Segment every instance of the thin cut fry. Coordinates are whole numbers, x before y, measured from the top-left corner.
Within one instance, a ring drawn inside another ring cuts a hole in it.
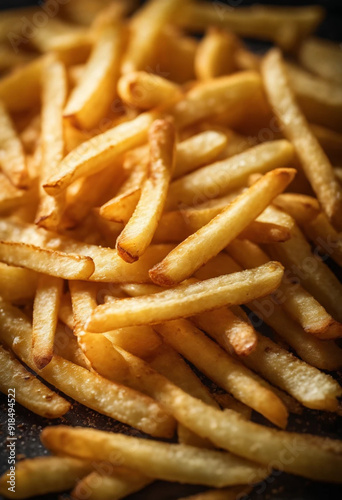
[[[13,391],[16,402],[27,408],[31,411],[45,418],[59,418],[67,412],[70,408],[70,404],[64,399],[48,388],[28,371],[9,351],[0,346],[0,391],[9,396],[11,388]]]
[[[18,136],[11,119],[3,103],[0,100],[0,151],[1,155],[0,160],[2,171],[9,179],[13,185],[21,189],[26,189],[29,185],[29,175],[22,144]]]
[[[163,120],[156,120],[152,125],[149,132],[150,156],[149,173],[141,189],[141,195],[134,213],[117,240],[116,247],[121,258],[127,262],[134,262],[144,253],[151,242],[161,216],[165,202],[174,164],[175,132],[172,121],[165,119]]]
[[[174,430],[174,421],[150,398],[126,387],[107,380],[94,373],[90,372],[84,368],[55,355],[47,366],[42,370],[37,371],[31,356],[31,324],[21,311],[1,301],[0,306],[0,338],[7,346],[12,348],[15,354],[29,367],[36,370],[38,375],[67,395],[79,402],[99,412],[157,437],[172,437]]]
[[[165,342],[170,345],[197,367],[208,377],[214,381],[217,385],[233,395],[237,399],[262,414],[269,420],[282,428],[286,428],[287,420],[287,411],[284,405],[274,393],[264,387],[257,376],[245,368],[239,361],[235,360],[209,339],[191,323],[185,320],[176,320],[155,327],[156,331],[161,334]]]
[[[49,456],[47,457],[39,457],[20,461],[16,466],[16,482],[15,493],[8,494],[8,486],[7,481],[9,476],[6,471],[0,479],[0,493],[9,498],[22,499],[29,498],[51,493],[62,492],[73,487],[79,479],[89,473],[91,469],[91,464],[87,461],[69,457],[61,457]]]
[[[302,194],[290,193],[283,193],[275,198],[273,201],[274,205],[278,207],[286,212],[294,218],[299,225],[306,225],[312,220],[317,217],[320,212],[320,207],[318,201],[314,198],[310,196]]]
[[[283,274],[283,270],[279,263],[274,262],[256,269],[219,277],[191,284],[183,285],[146,297],[137,297],[125,299],[118,299],[110,303],[98,306],[93,313],[87,325],[88,331],[102,332],[119,327],[155,323],[192,315],[205,311],[228,305],[240,304],[257,297],[270,293],[278,286]]]
[[[195,69],[196,75],[199,80],[206,80],[218,77],[232,73],[236,70],[235,53],[238,43],[236,37],[226,31],[215,28],[209,28],[206,35],[200,43],[196,53],[195,64]]]
[[[41,135],[42,159],[40,174],[40,200],[35,223],[48,229],[56,230],[62,216],[64,205],[64,193],[54,198],[48,195],[42,187],[49,177],[58,173],[60,163],[63,159],[65,151],[62,113],[67,93],[67,77],[65,68],[62,63],[55,60],[48,60],[44,67],[42,83],[42,112]]]
[[[173,182],[170,187],[166,208],[167,210],[187,208],[189,206],[195,206],[212,199],[219,197],[245,185],[249,176],[253,173],[265,173],[275,168],[286,167],[293,158],[294,152],[293,147],[288,141],[280,140],[257,145],[249,150],[212,164],[198,170]]]
[[[105,460],[131,468],[143,474],[149,474],[158,479],[220,487],[252,480],[257,480],[264,475],[265,471],[257,465],[224,452],[201,449],[185,445],[164,443],[156,441],[142,439],[115,433],[106,433],[93,429],[75,428],[60,426],[56,426],[43,429],[41,439],[44,445],[53,450],[90,459],[96,459]]]
[[[164,104],[169,104],[181,97],[181,90],[179,86],[163,77],[142,71],[134,71],[122,76],[118,82],[118,94],[124,102],[139,109],[151,109]]]
[[[83,176],[93,174],[102,170],[122,154],[129,149],[137,146],[143,142],[147,136],[147,131],[156,116],[153,112],[142,114],[130,121],[118,125],[101,134],[95,136],[82,144],[68,154],[61,163],[58,175],[53,175],[44,186],[48,194],[55,195],[66,188],[77,179]]]
[[[73,90],[69,98],[64,111],[64,116],[74,124],[85,129],[90,129],[96,126],[100,119],[104,117],[115,97],[116,85],[119,74],[119,67],[123,40],[122,35],[122,30],[117,26],[106,26],[101,32],[83,71],[80,81]]]
[[[172,285],[180,282],[189,277],[205,263],[220,252],[226,245],[240,234],[271,202],[276,196],[282,192],[295,176],[295,169],[277,169],[262,177],[259,181],[235,199],[233,203],[226,208],[222,212],[175,248],[164,260],[153,268],[149,274],[154,283],[161,285]]]
[[[42,274],[39,279],[34,302],[33,314],[32,337],[32,354],[34,362],[38,369],[44,368],[51,360],[53,356],[53,351],[54,339],[58,318],[58,312],[63,286],[63,280]]]
[[[331,219],[338,229],[342,229],[342,220],[340,215],[342,211],[342,189],[335,178],[332,166],[309,127],[294,98],[292,91],[288,84],[286,70],[284,66],[281,54],[277,49],[272,49],[262,62],[262,72],[268,97],[275,113],[281,124],[283,133],[293,144],[306,174],[327,216]]]

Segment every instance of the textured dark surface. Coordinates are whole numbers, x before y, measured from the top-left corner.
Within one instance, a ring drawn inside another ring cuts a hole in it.
[[[17,442],[16,447],[17,459],[48,454],[39,441],[39,433],[45,426],[59,424],[85,426],[93,427],[108,431],[121,432],[137,436],[142,436],[139,432],[87,408],[77,403],[73,403],[73,408],[63,419],[53,421],[44,419],[34,414],[17,404],[16,409]],[[342,490],[340,486],[330,485],[309,481],[282,473],[274,472],[269,478],[260,485],[256,486],[254,490],[248,497],[252,500],[262,499],[283,500],[314,500],[342,498]],[[313,433],[334,438],[342,438],[342,417],[314,411],[305,410],[302,415],[291,415],[288,430]],[[338,0],[328,0],[324,2],[312,1],[301,2],[279,1],[259,2],[280,5],[296,5],[319,4],[325,6],[328,10],[327,18],[319,29],[318,35],[337,41],[341,41],[342,31],[342,3]],[[157,481],[137,494],[130,496],[129,500],[174,500],[204,490],[204,488]],[[0,395],[0,474],[7,469],[6,433],[7,419],[7,397]],[[40,3],[27,0],[0,0],[0,9]],[[66,493],[62,495],[49,495],[38,498],[49,500],[65,499],[70,498]],[[257,52],[261,51],[268,45],[258,42],[250,45]],[[234,1],[230,4],[234,6],[240,5],[244,6],[253,3],[249,1]],[[254,414],[253,419],[267,425],[262,418]]]

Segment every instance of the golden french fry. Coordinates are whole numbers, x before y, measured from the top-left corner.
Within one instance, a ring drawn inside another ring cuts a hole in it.
[[[16,470],[15,493],[13,494],[8,492],[8,486],[7,482],[8,478],[7,472],[4,473],[0,479],[0,491],[6,498],[24,499],[51,493],[62,492],[71,488],[76,484],[79,479],[87,474],[91,471],[91,466],[90,462],[70,457],[61,457],[49,456],[47,457],[39,457],[31,459],[26,459],[16,464]]]
[[[129,361],[131,370],[142,385],[160,401],[179,421],[189,427],[196,433],[211,440],[217,446],[267,466],[272,462],[273,467],[305,477],[334,482],[341,482],[340,472],[342,464],[340,442],[305,434],[291,433],[277,430],[248,421],[231,410],[220,411],[207,405],[199,400],[186,394],[150,368],[142,360],[122,352]],[[57,427],[44,429],[42,436],[42,442],[49,448],[57,451],[89,458],[95,458],[95,452],[100,453],[103,460],[104,446],[108,445],[110,437],[118,443],[117,437],[121,440],[120,455],[123,459],[123,449],[128,451],[127,443],[129,438],[122,436],[104,434],[100,447],[94,444],[95,435],[101,431],[87,430],[78,431],[74,429],[66,431]],[[289,445],[295,445],[295,453],[292,453],[292,460],[280,460]],[[146,462],[139,457],[135,468],[141,471]],[[257,480],[256,476],[249,470],[250,482]],[[227,466],[224,473],[226,480],[228,471],[232,473],[232,468]],[[148,455],[152,459],[157,457],[149,448]],[[158,463],[169,464],[168,460],[163,461],[158,457]],[[127,466],[132,465],[131,461],[125,460]],[[204,451],[196,449],[197,456]],[[187,457],[187,466],[191,463],[190,457]],[[70,441],[73,434],[77,441]],[[182,471],[186,470],[186,465],[182,464]],[[89,439],[85,440],[85,433],[88,433]],[[211,480],[213,480],[213,471],[210,471]],[[178,460],[184,455],[178,455]],[[158,443],[159,447],[165,443]],[[81,435],[76,439],[77,433]],[[111,446],[109,451],[114,451]],[[264,472],[259,470],[259,475]],[[208,460],[206,471],[208,472]]]
[[[148,270],[168,254],[174,245],[150,245],[145,254],[137,263],[129,264],[124,262],[114,250],[80,242],[44,229],[39,229],[34,225],[23,223],[17,220],[0,219],[0,240],[7,240],[0,244],[0,259],[10,264],[21,265],[28,268],[67,279],[87,279],[91,277],[91,281],[124,282],[149,282]],[[50,258],[52,254],[61,262],[60,266]],[[11,253],[8,248],[15,248],[17,255]],[[29,245],[34,240],[37,246]],[[38,255],[45,260],[37,259]],[[24,262],[21,256],[26,257]]]
[[[175,129],[172,121],[167,119],[162,120],[156,120],[152,125],[149,132],[150,156],[149,173],[141,189],[141,195],[135,210],[131,218],[118,238],[116,244],[116,248],[121,258],[127,262],[134,262],[144,253],[151,242],[161,216],[165,203],[174,163],[175,135]]]
[[[342,286],[339,281],[329,268],[318,258],[316,252],[312,253],[311,248],[309,244],[298,227],[294,227],[292,231],[292,237],[286,242],[275,245],[270,245],[268,248],[274,258],[275,254],[283,262],[288,269],[291,277],[297,276],[302,284],[322,305],[337,321],[342,322],[342,317],[340,304],[342,299]]]
[[[134,15],[131,24],[131,32],[128,46],[122,62],[121,72],[124,74],[140,70],[147,70],[150,65],[153,64],[153,55],[156,54],[156,48],[158,45],[158,39],[163,28],[182,5],[181,0],[163,0],[161,1],[148,3]]]
[[[161,340],[151,327],[147,326],[140,326],[136,327],[127,327],[103,333],[104,335],[114,346],[117,346],[143,359],[150,357],[161,344]]]
[[[152,268],[149,274],[153,282],[162,285],[172,285],[180,282],[189,277],[206,262],[216,255],[231,241],[241,233],[271,202],[276,196],[282,192],[295,176],[295,169],[276,169],[262,177],[259,181],[242,194],[230,205],[207,224],[189,237],[174,249],[163,261]]]
[[[150,398],[138,392],[121,385],[116,384],[82,367],[55,355],[47,366],[41,370],[36,370],[31,354],[31,339],[32,329],[29,321],[20,310],[1,301],[0,306],[0,338],[26,365],[35,370],[40,377],[77,401],[99,412],[157,437],[172,437],[174,430],[174,420],[162,410],[160,406]]]
[[[307,195],[302,194],[290,193],[283,193],[275,198],[273,201],[274,205],[287,212],[290,216],[294,218],[299,225],[306,225],[312,220],[317,217],[320,212],[320,207],[317,199]]]
[[[283,428],[287,426],[287,409],[275,394],[260,383],[260,379],[247,369],[238,361],[232,358],[213,342],[206,337],[203,333],[187,320],[176,320],[155,326],[156,331],[161,334],[165,342],[170,345],[198,368],[219,386],[229,392],[237,399],[260,413],[273,423]]]
[[[257,479],[265,475],[265,470],[251,462],[239,458],[225,452],[201,449],[181,444],[172,444],[132,437],[114,433],[107,433],[93,429],[77,428],[62,426],[56,426],[43,429],[41,436],[42,443],[53,451],[57,451],[89,459],[97,459],[109,461],[114,464],[132,468],[142,474],[149,474],[155,478],[180,482],[220,487]],[[192,465],[194,458],[197,466]]]
[[[227,136],[223,133],[213,130],[207,130],[203,132],[195,135],[177,144],[176,149],[176,155],[175,166],[173,174],[173,178],[177,178],[189,173],[194,170],[216,159],[225,148],[227,144]]]
[[[0,140],[1,162],[1,167],[3,172],[9,179],[13,185],[21,189],[26,189],[29,185],[29,175],[22,144],[18,136],[11,119],[3,103],[0,100]]]
[[[32,337],[32,354],[33,360],[38,369],[44,368],[51,360],[53,356],[53,349],[55,333],[58,319],[58,312],[63,286],[63,280],[46,275],[41,275],[39,279],[34,301],[33,314]]]
[[[282,266],[274,262],[253,270],[223,276],[200,282],[183,285],[146,297],[137,297],[125,299],[118,299],[110,303],[98,306],[93,313],[87,325],[88,331],[99,332],[104,332],[114,328],[162,322],[184,316],[190,316],[208,310],[228,305],[240,304],[252,299],[252,294],[255,298],[271,292],[278,286],[283,274]]]
[[[33,412],[45,418],[58,418],[65,414],[70,408],[70,404],[64,399],[48,388],[34,376],[7,350],[0,346],[0,370],[1,374],[0,381],[0,391],[9,396],[11,390],[16,403],[19,403]]]
[[[139,109],[151,109],[161,105],[170,103],[181,97],[181,90],[178,85],[160,76],[142,71],[133,71],[122,76],[118,82],[118,94],[124,102]]]
[[[333,339],[341,336],[341,324],[336,321],[332,317],[311,294],[297,283],[293,283],[290,276],[285,275],[284,279],[275,294],[275,299],[277,303],[281,304],[283,308],[305,331],[322,339]],[[252,268],[264,264],[269,261],[269,256],[258,247],[249,241],[234,240],[228,247],[229,254],[244,268]]]
[[[91,258],[73,254],[69,254],[59,251],[43,248],[25,243],[9,241],[0,241],[0,261],[10,265],[23,267],[38,272],[65,279],[87,279],[94,273],[94,263]]]
[[[300,47],[299,54],[299,58],[302,64],[309,70],[327,79],[340,84],[342,83],[342,60],[341,49],[339,45],[330,41],[317,38],[307,38]]]
[[[11,302],[19,302],[23,300],[32,299],[35,294],[38,276],[35,272],[22,268],[10,266],[0,262],[0,272],[1,276],[0,285],[0,296],[5,300]]]
[[[16,69],[0,80],[0,99],[5,105],[9,112],[18,112],[25,111],[38,104],[40,97],[40,81],[45,58],[41,57],[34,60],[23,66]]]
[[[117,26],[105,26],[100,34],[94,46],[91,54],[86,64],[79,82],[77,86],[73,89],[64,110],[64,116],[74,124],[82,128],[90,129],[96,126],[100,119],[104,117],[115,97],[116,85],[119,74],[119,67],[123,41],[123,37],[122,30]]]
[[[342,130],[342,120],[341,116],[342,110],[342,92],[339,85],[325,80],[306,71],[298,66],[287,63],[286,68],[290,84],[294,92],[301,109],[308,120],[325,126],[331,128],[338,130]]]
[[[87,500],[119,500],[142,489],[152,482],[154,480],[134,471],[117,467],[113,467],[113,471],[111,475],[104,475],[94,471],[79,481],[72,492],[72,498],[82,500],[84,497],[85,492],[87,492]]]
[[[292,50],[300,40],[314,31],[324,15],[324,10],[318,6],[302,7],[301,8],[295,7],[274,7],[259,5],[237,9],[233,9],[228,5],[220,4],[216,6],[197,1],[188,3],[183,10],[181,18],[177,18],[177,23],[184,27],[195,31],[202,30],[211,25],[222,27],[239,35],[245,37],[258,38],[273,41],[285,50]]]
[[[265,173],[277,167],[286,167],[293,158],[294,151],[292,146],[288,141],[282,140],[261,144],[225,160],[222,160],[202,168],[179,179],[173,182],[170,187],[166,208],[168,210],[185,208],[198,205],[206,201],[219,197],[245,185],[249,176],[253,173]]]
[[[177,127],[185,127],[219,113],[223,113],[226,109],[235,116],[242,117],[246,116],[247,109],[250,109],[250,102],[255,94],[261,89],[261,83],[260,76],[255,72],[241,72],[236,74],[222,77],[198,84],[187,93],[184,98],[174,105],[170,112],[174,115]]]
[[[142,143],[147,138],[147,131],[156,116],[152,111],[151,113],[141,114],[136,118],[127,122],[117,125],[103,133],[95,136],[81,144],[64,158],[60,165],[59,173],[52,176],[44,186],[48,194],[55,195],[65,189],[74,181],[83,176],[93,174],[102,170],[130,148],[135,147]]]
[[[235,36],[228,32],[214,27],[208,29],[207,33],[200,43],[196,53],[195,62],[195,69],[196,75],[199,80],[208,80],[232,73],[236,70],[235,56],[235,52],[238,46],[238,42]]]
[[[304,231],[312,242],[320,248],[323,254],[327,254],[341,266],[342,266],[342,235],[336,231],[330,223],[325,214],[321,213],[317,215],[317,217],[311,220],[308,225],[303,227]]]
[[[59,170],[59,166],[64,156],[64,141],[63,120],[62,113],[67,93],[67,77],[64,65],[56,60],[46,60],[44,67],[42,82],[42,109],[41,132],[42,159],[40,177],[40,200],[36,218],[37,224],[48,229],[55,230],[60,222],[63,213],[65,196],[63,192],[60,196],[53,197],[49,196],[42,187],[50,176],[56,174]]]
[[[293,144],[306,174],[326,214],[338,228],[342,229],[342,224],[340,215],[342,211],[342,189],[335,178],[332,166],[309,127],[297,104],[287,80],[286,69],[283,62],[281,54],[277,49],[273,49],[265,57],[262,64],[262,73],[265,84],[266,92],[275,114],[280,122],[284,134]]]

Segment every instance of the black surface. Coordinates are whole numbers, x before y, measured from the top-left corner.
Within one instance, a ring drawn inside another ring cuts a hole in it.
[[[44,455],[48,453],[40,443],[39,436],[41,430],[48,425],[62,424],[76,426],[87,426],[109,431],[120,432],[137,436],[143,436],[138,431],[89,409],[73,401],[73,409],[62,419],[50,421],[35,415],[17,404],[16,408],[17,444],[16,442],[17,459]],[[273,472],[268,479],[255,487],[252,493],[247,497],[251,500],[269,499],[276,500],[308,500],[337,499],[342,498],[342,487],[310,481],[280,472]],[[342,417],[332,414],[314,411],[304,410],[302,415],[290,415],[288,431],[309,432],[319,435],[342,439]],[[340,42],[342,35],[342,4],[339,0],[315,1],[281,1],[264,1],[259,3],[283,5],[301,5],[316,4],[323,5],[327,10],[327,17],[316,34]],[[172,500],[204,490],[206,488],[157,481],[150,486],[138,493],[130,496],[129,500]],[[0,475],[7,469],[6,431],[7,423],[7,397],[0,393]],[[0,0],[0,9],[36,4],[40,3],[27,0]],[[249,5],[256,2],[241,0],[233,0],[219,3],[225,3],[234,7]],[[42,500],[53,500],[70,498],[68,494],[61,495],[49,495],[38,497]],[[267,45],[260,42],[248,44],[258,52],[263,50]],[[266,421],[254,413],[254,420],[267,425]]]

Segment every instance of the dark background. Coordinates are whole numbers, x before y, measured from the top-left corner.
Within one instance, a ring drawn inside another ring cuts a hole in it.
[[[110,431],[123,432],[129,434],[139,435],[139,433],[122,424],[120,424],[75,402],[72,411],[58,421],[49,421],[40,417],[17,405],[16,409],[17,439],[17,459],[21,455],[29,457],[46,454],[45,450],[39,441],[39,434],[42,428],[48,425],[60,424],[88,426]],[[275,473],[260,487],[250,495],[250,500],[270,499],[275,500],[306,500],[337,499],[342,498],[342,487],[318,483],[282,473]],[[291,415],[288,430],[292,431],[307,432],[328,436],[334,438],[342,438],[342,419],[336,415],[329,415],[319,412],[306,410],[301,416]],[[327,9],[327,17],[317,31],[317,35],[342,43],[342,0],[308,1],[293,1],[273,0],[257,2],[263,4],[296,6],[303,5],[321,5]],[[204,490],[200,487],[183,485],[173,483],[156,482],[139,493],[129,496],[129,500],[173,500]],[[0,460],[0,474],[6,470],[7,453],[5,449],[6,441],[7,398],[0,394],[0,445],[2,449]],[[40,1],[20,0],[0,0],[0,9],[12,8],[31,5],[39,5]],[[249,0],[240,0],[224,1],[219,1],[228,5],[241,7],[257,3]],[[49,495],[38,498],[47,500],[67,499],[71,497],[64,495]],[[254,46],[257,51],[261,45],[259,41]],[[258,417],[259,422],[266,423]]]

